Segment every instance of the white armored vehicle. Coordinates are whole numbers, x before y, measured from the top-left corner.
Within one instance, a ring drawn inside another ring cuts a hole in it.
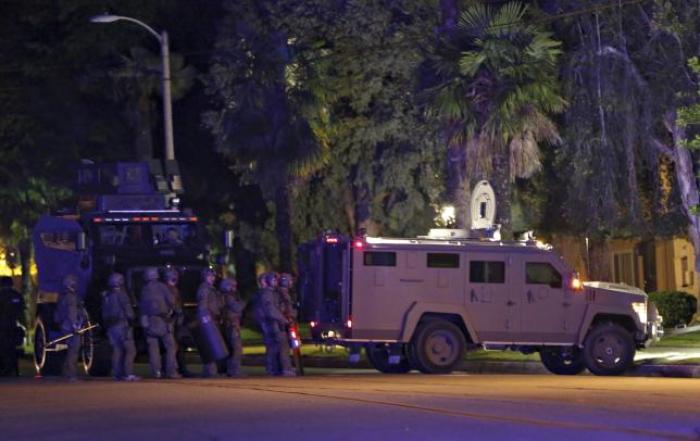
[[[395,239],[372,237],[349,238],[336,234],[324,234],[316,240],[301,246],[299,260],[301,313],[310,324],[315,341],[344,345],[356,349],[363,346],[371,363],[381,372],[400,373],[415,369],[425,373],[446,373],[453,370],[470,348],[510,349],[528,353],[538,352],[545,367],[555,374],[574,375],[587,369],[598,376],[622,374],[632,363],[637,348],[642,348],[660,332],[660,318],[644,292],[634,287],[600,282],[581,283],[574,272],[551,248],[533,240],[508,242],[455,236],[454,230],[435,230],[429,236],[412,239]]]

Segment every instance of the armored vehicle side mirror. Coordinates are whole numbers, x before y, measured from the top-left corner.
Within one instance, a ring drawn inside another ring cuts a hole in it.
[[[224,233],[224,245],[226,249],[232,249],[234,246],[234,238],[235,238],[233,230],[226,230]]]
[[[76,251],[85,251],[87,248],[87,235],[83,232],[79,232],[76,241]]]

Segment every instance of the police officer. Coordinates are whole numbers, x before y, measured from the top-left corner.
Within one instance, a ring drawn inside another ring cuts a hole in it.
[[[63,375],[70,381],[77,381],[77,371],[76,366],[81,345],[81,336],[79,332],[85,324],[86,319],[82,302],[77,293],[78,283],[78,278],[73,274],[67,274],[63,280],[63,291],[59,296],[55,313],[54,318],[60,329],[65,334],[69,334],[72,336],[66,340],[67,348],[67,352],[63,367]]]
[[[108,285],[109,289],[102,294],[102,317],[112,349],[112,368],[115,380],[135,381],[139,379],[133,372],[133,367],[136,351],[131,324],[136,317],[129,297],[124,288],[124,278],[122,274],[114,272],[108,277]]]
[[[208,315],[218,327],[221,323],[223,308],[223,301],[222,297],[215,287],[214,284],[216,276],[213,270],[209,268],[204,268],[201,273],[201,283],[197,291],[197,313],[200,320]],[[217,375],[217,364],[215,360],[208,362],[203,362],[202,376],[206,378]]]
[[[17,351],[16,347],[18,343],[17,338],[18,335],[17,322],[23,322],[25,305],[21,294],[13,289],[12,277],[2,276],[0,279],[0,376],[19,376]]]
[[[177,371],[177,365],[175,355],[176,345],[173,333],[173,318],[178,312],[174,297],[166,285],[159,281],[157,268],[149,267],[144,272],[144,279],[146,283],[142,290],[139,306],[141,320],[147,339],[149,355],[149,361],[152,373],[155,378],[163,378],[160,349],[161,342],[165,350],[165,375],[169,378],[181,378]]]
[[[291,274],[283,273],[278,277],[279,285],[278,289],[279,297],[280,310],[290,323],[296,321],[297,317],[297,312],[290,294],[290,291],[293,286],[293,278]]]
[[[247,303],[239,296],[237,289],[237,284],[235,280],[230,278],[224,278],[220,283],[219,287],[224,303],[224,337],[230,349],[231,354],[227,359],[227,375],[230,377],[240,377],[245,375],[241,371],[241,365],[242,349],[240,329],[240,324],[242,313]]]
[[[184,349],[190,336],[190,332],[185,323],[185,318],[183,308],[183,301],[178,287],[179,275],[178,271],[174,267],[170,267],[165,270],[164,277],[165,283],[175,300],[177,314],[175,318],[174,329],[174,334],[177,346],[176,354],[176,358],[178,366],[178,373],[185,377],[191,377],[192,375],[187,368],[186,363],[186,353]]]
[[[295,376],[295,372],[292,368],[289,353],[289,348],[286,336],[286,328],[288,321],[279,308],[279,298],[276,292],[277,284],[277,278],[273,272],[262,273],[259,279],[260,288],[256,296],[255,309],[255,316],[262,330],[264,343],[266,347],[266,370],[269,375]]]

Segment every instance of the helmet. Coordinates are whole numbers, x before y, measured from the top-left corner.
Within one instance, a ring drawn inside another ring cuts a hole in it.
[[[144,279],[146,282],[153,281],[158,279],[158,269],[155,267],[147,267],[144,271]]]
[[[208,267],[203,269],[202,268],[200,275],[202,280],[206,280],[207,277],[211,275],[215,275],[215,273],[213,269]]]
[[[110,275],[108,279],[108,286],[112,288],[121,287],[124,285],[124,278],[122,274],[115,272]]]
[[[73,291],[76,291],[78,286],[78,277],[73,274],[67,274],[63,279],[62,284],[65,289]]]
[[[263,288],[267,287],[266,276],[267,273],[262,273],[260,274],[259,274],[257,279],[258,283],[259,286]]]
[[[178,283],[177,282],[179,278],[179,274],[178,271],[174,268],[173,267],[169,267],[165,270],[164,275],[164,277],[165,281]]]
[[[282,288],[291,288],[293,284],[293,277],[291,274],[287,273],[281,273],[278,279],[279,285]]]
[[[277,275],[273,272],[264,272],[266,273],[262,273],[259,277],[259,281],[262,287],[275,287],[277,283]]]
[[[232,292],[236,290],[237,286],[237,284],[235,280],[231,278],[225,278],[221,280],[219,287],[221,291],[228,292]]]

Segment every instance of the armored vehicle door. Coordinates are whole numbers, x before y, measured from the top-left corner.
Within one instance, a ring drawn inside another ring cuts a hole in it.
[[[521,304],[522,327],[517,336],[517,341],[531,343],[554,344],[571,342],[575,340],[580,322],[575,316],[582,316],[583,312],[580,307],[585,307],[584,299],[576,295],[566,285],[568,272],[547,259],[547,256],[522,254],[515,257],[514,270],[516,277],[520,279],[517,295]]]
[[[395,340],[399,338],[403,319],[411,304],[424,286],[424,277],[417,269],[425,253],[414,251],[403,251],[395,249],[382,249],[372,248],[354,252],[352,309],[353,313],[353,338],[380,340]]]
[[[503,253],[477,252],[470,252],[466,254],[467,265],[465,303],[479,342],[512,342],[514,332],[520,331],[520,303],[516,297],[516,290],[513,286],[512,258]]]
[[[33,230],[32,238],[35,251],[35,257],[38,269],[38,277],[40,297],[43,297],[45,293],[59,293],[62,289],[62,278],[68,274],[73,274],[79,278],[78,293],[81,297],[85,296],[92,269],[92,263],[87,253],[76,249],[77,236],[83,231],[79,223],[75,220],[45,215],[40,218]]]
[[[300,316],[301,320],[341,325],[349,318],[349,300],[348,296],[350,239],[338,236],[331,236],[300,245],[298,257],[299,275],[298,287],[300,307]]]

